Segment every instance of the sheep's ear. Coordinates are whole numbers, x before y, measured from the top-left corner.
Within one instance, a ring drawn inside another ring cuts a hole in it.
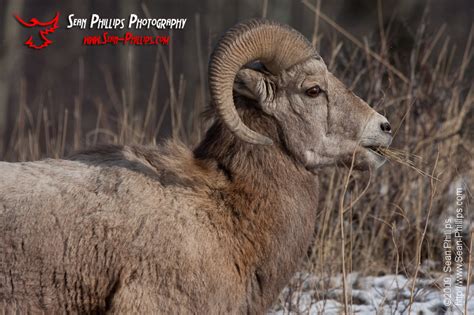
[[[233,88],[235,93],[239,94],[248,98],[258,101],[259,104],[264,111],[270,110],[273,103],[275,92],[275,85],[266,74],[251,69],[245,68],[247,69],[242,69],[237,73]]]

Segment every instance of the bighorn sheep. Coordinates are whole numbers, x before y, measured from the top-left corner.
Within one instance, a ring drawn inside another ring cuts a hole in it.
[[[327,70],[325,63],[305,38],[290,27],[266,20],[251,20],[232,27],[217,44],[209,62],[209,80],[212,104],[216,117],[201,143],[192,151],[177,142],[170,141],[160,147],[128,146],[106,146],[80,152],[65,160],[50,159],[23,163],[0,163],[0,308],[8,312],[139,313],[183,314],[261,313],[270,307],[297,267],[308,248],[315,225],[318,186],[317,173],[321,167],[350,162],[356,151],[355,166],[362,169],[380,166],[384,161],[370,148],[390,145],[391,139],[389,122],[351,92]]]

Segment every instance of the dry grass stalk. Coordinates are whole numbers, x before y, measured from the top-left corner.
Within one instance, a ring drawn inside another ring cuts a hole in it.
[[[435,177],[416,166],[416,160],[423,161],[421,157],[417,155],[411,154],[407,151],[398,149],[382,147],[379,147],[372,150],[381,156],[386,157],[389,161],[393,161],[410,168],[422,175],[428,177],[437,181],[439,181],[439,178]]]

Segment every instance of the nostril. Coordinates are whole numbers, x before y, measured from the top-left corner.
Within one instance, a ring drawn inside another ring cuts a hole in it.
[[[382,131],[387,133],[391,133],[391,125],[387,122],[385,122],[380,124],[380,127]]]

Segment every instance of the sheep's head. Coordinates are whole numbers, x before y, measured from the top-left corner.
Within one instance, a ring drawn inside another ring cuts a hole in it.
[[[252,20],[236,26],[229,30],[219,42],[211,58],[209,69],[209,79],[212,98],[221,119],[236,136],[247,142],[259,145],[272,145],[273,140],[248,128],[241,120],[233,103],[233,92],[255,100],[262,112],[273,117],[278,123],[282,131],[284,144],[292,155],[309,169],[314,171],[318,167],[350,162],[355,152],[355,164],[357,168],[379,167],[385,160],[372,149],[376,147],[389,145],[392,139],[390,126],[386,118],[375,111],[366,103],[350,91],[333,75],[329,72],[323,60],[301,34],[287,26],[264,20]],[[257,60],[252,66],[241,69],[244,65]]]

